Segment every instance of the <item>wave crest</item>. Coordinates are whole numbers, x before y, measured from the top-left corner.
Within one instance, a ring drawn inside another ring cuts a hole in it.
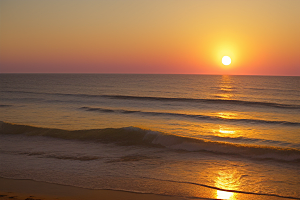
[[[146,111],[129,110],[117,109],[97,108],[89,107],[80,107],[86,111],[102,112],[107,113],[111,113],[132,114],[139,114],[151,116],[164,116],[181,117],[190,118],[199,120],[216,121],[236,122],[247,123],[265,124],[284,125],[296,126],[300,126],[299,122],[279,121],[275,121],[256,119],[249,119],[229,118],[225,118],[213,116],[187,114],[177,113],[160,112]]]
[[[44,128],[0,122],[0,134],[20,134],[30,136],[44,136],[64,139],[69,140],[80,140],[107,143],[113,143],[119,145],[135,145],[153,147],[160,147],[172,150],[181,150],[193,152],[208,152],[223,155],[229,155],[241,156],[247,158],[266,160],[272,160],[290,162],[299,164],[300,160],[300,150],[292,148],[279,148],[264,146],[244,145],[225,142],[220,142],[202,139],[184,137],[176,135],[170,135],[159,132],[132,127],[120,128],[93,129],[89,130],[77,130],[73,131],[58,129]]]

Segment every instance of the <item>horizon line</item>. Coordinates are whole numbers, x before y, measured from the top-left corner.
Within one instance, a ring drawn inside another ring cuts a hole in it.
[[[91,74],[100,75],[142,75],[198,75],[217,76],[264,76],[283,77],[300,77],[300,75],[273,75],[255,74],[214,74],[188,73],[102,73],[94,72],[96,73],[86,72],[4,72],[0,72],[0,74],[86,74],[93,75]]]

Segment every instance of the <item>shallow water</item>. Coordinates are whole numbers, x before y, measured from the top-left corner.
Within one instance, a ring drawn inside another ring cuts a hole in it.
[[[250,194],[256,198],[278,196],[300,198],[299,188],[300,184],[300,77],[228,76],[180,75],[163,75],[55,74],[0,74],[0,118],[1,122],[0,137],[0,176],[5,178],[28,179],[96,189],[112,189],[189,197],[199,197],[225,199],[243,199],[242,194]]]

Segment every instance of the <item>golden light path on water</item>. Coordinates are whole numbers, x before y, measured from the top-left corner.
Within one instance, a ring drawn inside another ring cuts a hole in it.
[[[231,180],[233,175],[231,174],[226,173],[226,171],[224,172],[219,171],[219,175],[220,175],[216,180],[216,186],[219,187],[223,188],[222,186],[231,182],[229,181]],[[234,196],[235,196],[233,192],[229,192],[225,191],[217,190],[216,198],[219,199],[233,199],[231,200],[235,199]],[[229,129],[221,126],[220,125],[219,132],[222,136],[227,135],[235,134],[236,131],[232,130],[227,130]],[[235,118],[233,117],[237,115],[236,114],[230,113],[218,113],[220,118],[230,119]],[[228,188],[227,188],[225,189],[230,189]],[[230,180],[228,180],[229,178]]]
[[[232,171],[225,170],[223,171],[219,171],[218,174],[219,175],[215,180],[215,186],[219,188],[233,190],[231,189],[236,189],[238,184],[234,179],[235,173],[232,169]],[[218,199],[231,200],[235,200],[235,194],[236,193],[219,190],[217,190],[216,193],[216,198]],[[236,131],[228,129],[227,127],[220,126],[218,131],[220,136],[232,135],[236,133]],[[232,113],[225,112],[221,112],[217,114],[218,117],[226,119],[231,119],[236,117],[236,114]],[[225,87],[221,85],[221,90],[224,91],[231,91],[231,87],[229,86],[225,86]],[[222,79],[223,81],[228,82],[228,77],[223,75]],[[224,94],[225,99],[226,98],[230,98],[232,96]]]
[[[233,134],[237,131],[230,130],[226,130],[225,128],[220,127],[219,131],[221,134]],[[225,135],[221,135],[223,136]]]
[[[235,84],[230,76],[225,75],[224,74],[219,82],[219,89],[218,87],[219,92],[216,94],[219,98],[228,100],[233,99],[234,95],[234,87],[233,85]]]
[[[217,197],[215,198],[222,199],[231,199],[229,198],[234,199],[230,197],[232,197],[234,193],[225,191],[217,190]]]
[[[238,172],[236,170],[227,168],[228,169],[223,169],[218,171],[217,173],[217,177],[215,179],[215,187],[216,187],[229,190],[237,190],[240,183],[239,182],[240,176]],[[235,200],[236,193],[219,190],[217,190],[216,193],[216,198],[218,199]]]

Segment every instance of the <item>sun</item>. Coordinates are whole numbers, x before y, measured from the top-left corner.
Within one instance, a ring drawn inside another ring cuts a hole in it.
[[[222,59],[222,63],[225,65],[227,65],[231,64],[231,58],[228,56],[224,56]]]

